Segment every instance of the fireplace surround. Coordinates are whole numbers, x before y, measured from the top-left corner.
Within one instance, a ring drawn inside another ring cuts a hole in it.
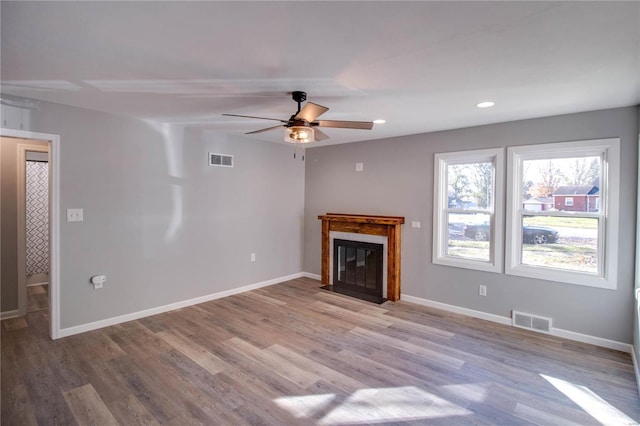
[[[321,282],[325,285],[331,285],[330,279],[331,255],[331,238],[330,233],[334,231],[344,233],[373,235],[386,237],[386,272],[386,295],[387,300],[396,301],[400,299],[400,290],[401,230],[405,220],[404,217],[392,216],[359,215],[354,214],[328,213],[317,217],[322,221],[322,261]]]

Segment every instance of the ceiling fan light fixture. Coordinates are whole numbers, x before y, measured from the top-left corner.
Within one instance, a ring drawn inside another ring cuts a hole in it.
[[[315,141],[314,134],[314,129],[310,127],[302,126],[293,126],[291,127],[285,128],[285,134],[284,138],[285,142],[298,143],[306,143]]]

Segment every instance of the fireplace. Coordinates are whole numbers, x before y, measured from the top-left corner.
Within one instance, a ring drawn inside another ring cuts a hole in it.
[[[381,298],[393,301],[400,300],[400,279],[401,229],[404,222],[404,217],[390,216],[378,216],[329,213],[317,217],[322,221],[322,267],[321,282],[327,286],[333,286],[335,273],[334,250],[335,239],[349,240],[383,245],[382,258],[382,289]]]
[[[387,300],[383,296],[383,244],[377,244],[351,240],[333,239],[333,271],[332,290],[341,293],[376,303],[382,303]]]

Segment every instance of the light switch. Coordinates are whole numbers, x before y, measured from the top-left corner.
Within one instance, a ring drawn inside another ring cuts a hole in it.
[[[94,289],[98,289],[103,288],[104,284],[106,281],[106,275],[98,275],[91,277],[91,279],[90,280],[94,287]]]
[[[67,222],[79,222],[83,221],[83,209],[67,209]]]
[[[361,162],[357,162],[359,163],[355,163],[355,171],[358,172],[362,172],[363,170],[363,163]]]
[[[412,221],[411,224],[411,228],[419,228],[421,227],[421,223],[418,221]]]

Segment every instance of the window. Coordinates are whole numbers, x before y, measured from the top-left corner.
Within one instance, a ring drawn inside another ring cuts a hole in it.
[[[504,154],[502,148],[452,153],[436,154],[435,159],[434,218],[433,263],[496,272],[502,272],[502,253],[501,249],[502,231],[503,158]]]
[[[606,139],[508,148],[509,173],[507,203],[506,273],[516,275],[611,289],[616,289],[617,245],[617,230],[619,171],[619,139]],[[553,207],[538,211],[522,208],[528,199],[553,199]]]

